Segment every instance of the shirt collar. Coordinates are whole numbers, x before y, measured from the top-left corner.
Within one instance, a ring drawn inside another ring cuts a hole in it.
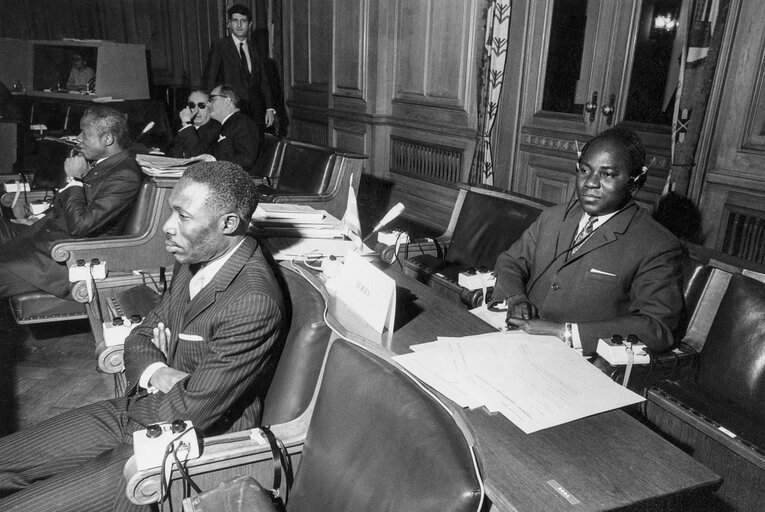
[[[221,256],[199,269],[194,275],[193,279],[202,281],[202,285],[200,289],[207,285],[230,258],[237,249],[241,246],[244,241],[244,237],[239,243]]]
[[[235,110],[235,111],[226,116],[221,122],[221,125],[225,124],[226,121],[233,115],[238,112],[239,112],[239,110]]]
[[[593,230],[598,228],[615,215],[622,210],[618,210],[608,214],[597,216],[592,216],[596,220],[593,225]],[[577,232],[581,231],[587,223],[590,218],[590,215],[586,213],[583,213],[578,226]]]
[[[238,50],[240,46],[238,45],[243,44],[246,50],[248,47],[247,39],[242,40],[240,41],[232,32],[231,37],[234,42],[237,49]]]

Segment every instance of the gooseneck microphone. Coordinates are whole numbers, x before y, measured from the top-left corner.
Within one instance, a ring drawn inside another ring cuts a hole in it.
[[[151,121],[147,123],[147,124],[136,138],[134,142],[136,142],[141,139],[144,135],[153,129],[155,125],[155,121]]]
[[[374,228],[362,241],[362,246],[371,236],[379,231],[388,224],[395,219],[404,211],[405,207],[402,203],[399,202],[390,209]]]

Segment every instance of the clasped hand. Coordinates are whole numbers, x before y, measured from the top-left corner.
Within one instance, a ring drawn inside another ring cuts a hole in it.
[[[157,369],[150,379],[149,383],[163,393],[168,393],[174,386],[178,382],[186,378],[190,374],[167,366]],[[167,360],[168,346],[171,334],[170,329],[166,327],[161,321],[153,330],[152,342],[164,355]]]
[[[84,156],[80,154],[76,154],[76,155],[66,158],[64,162],[65,175],[76,178],[83,178],[88,173],[89,169],[88,163]]]
[[[535,305],[527,301],[521,301],[508,308],[506,320],[506,324],[509,329],[519,329],[529,334],[540,335],[548,335],[555,336],[562,340],[564,336],[564,326],[558,323],[553,322],[540,319]]]

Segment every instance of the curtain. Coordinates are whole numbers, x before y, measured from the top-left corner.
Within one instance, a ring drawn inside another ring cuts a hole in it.
[[[664,195],[672,191],[685,195],[688,191],[689,182],[695,166],[695,156],[703,123],[728,13],[730,0],[689,0],[691,4],[690,11],[690,22],[686,28],[686,42],[683,54],[673,121],[673,131],[671,168],[664,191]]]
[[[508,36],[510,23],[511,5],[511,0],[490,0],[487,12],[485,47],[481,70],[481,76],[479,84],[478,113],[478,124],[476,136],[476,143],[469,180],[471,184],[493,185],[494,171],[493,166],[491,136],[498,110],[499,99],[504,81],[505,68],[508,46]]]

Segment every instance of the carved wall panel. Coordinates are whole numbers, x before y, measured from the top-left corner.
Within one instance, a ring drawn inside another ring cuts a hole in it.
[[[369,5],[368,1],[350,0],[336,0],[335,3],[334,58],[333,95],[361,99],[365,98],[367,41],[368,29]]]

